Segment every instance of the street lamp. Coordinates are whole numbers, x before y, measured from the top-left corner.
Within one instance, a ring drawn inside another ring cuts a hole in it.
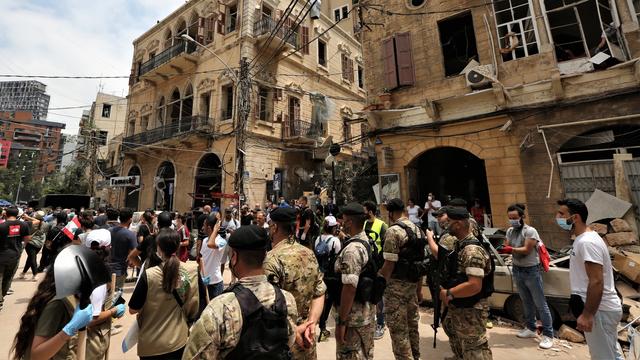
[[[216,57],[225,67],[232,75],[237,82],[238,78],[234,70],[232,70],[230,66],[213,51],[204,45],[197,41],[189,35],[185,33],[180,36],[183,40],[194,43],[210,53]]]

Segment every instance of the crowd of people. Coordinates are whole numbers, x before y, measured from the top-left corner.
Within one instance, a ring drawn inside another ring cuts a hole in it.
[[[384,206],[387,222],[379,217],[380,210],[375,202],[351,203],[339,208],[332,204],[311,208],[305,195],[289,203],[282,197],[276,203],[220,209],[214,204],[185,214],[147,210],[139,213],[126,208],[76,209],[4,208],[0,225],[0,311],[14,279],[24,249],[27,262],[16,278],[38,280],[37,273],[45,272],[22,317],[11,355],[16,359],[74,359],[79,329],[87,327],[87,359],[101,359],[108,353],[113,330],[111,319],[123,316],[127,310],[136,315],[135,332],[130,329],[140,359],[316,359],[316,343],[325,341],[332,335],[326,324],[332,311],[335,318],[336,359],[373,359],[374,342],[389,331],[395,359],[420,359],[419,310],[425,278],[438,309],[435,318],[441,318],[455,359],[492,359],[492,354],[487,337],[488,297],[492,295],[495,265],[487,242],[479,231],[484,211],[477,200],[470,209],[463,199],[450,199],[445,206],[430,193],[423,208],[410,200],[390,199]],[[557,225],[575,236],[571,258],[571,308],[577,319],[578,330],[584,331],[592,359],[622,359],[616,329],[623,311],[615,290],[610,259],[605,242],[585,224],[588,214],[585,204],[575,198],[558,201]],[[538,337],[536,321],[543,322],[539,346],[547,350],[555,344],[551,315],[543,292],[543,245],[537,230],[526,223],[525,204],[513,204],[504,212],[510,223],[505,243],[497,251],[513,256],[513,274],[524,309],[524,329],[516,335],[521,338]],[[101,284],[92,291],[89,305],[82,309],[77,296],[56,298],[55,262],[58,254],[68,246],[83,246],[93,250],[115,279],[114,284]],[[136,281],[127,305],[121,296],[127,280]],[[233,281],[225,288],[223,277],[226,266]]]

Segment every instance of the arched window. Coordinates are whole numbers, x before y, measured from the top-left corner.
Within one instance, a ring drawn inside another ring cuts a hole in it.
[[[175,192],[174,186],[175,184],[175,168],[171,162],[165,161],[159,166],[155,180],[155,207],[159,210],[166,210],[168,211],[173,210],[173,196]]]
[[[169,123],[167,126],[177,130],[179,123],[181,112],[181,102],[180,91],[176,88],[172,93],[170,101],[168,105],[169,117]]]
[[[169,29],[168,28],[166,32],[165,32],[163,49],[165,49],[165,50],[169,48],[173,45],[173,41],[174,39],[172,31]]]
[[[164,97],[161,97],[156,111],[156,127],[163,127],[165,124],[166,106]]]
[[[181,128],[180,126],[181,131],[187,131],[191,130],[191,126],[196,124],[192,124],[193,104],[193,89],[191,84],[188,84],[185,90],[184,95],[182,99],[181,116]]]

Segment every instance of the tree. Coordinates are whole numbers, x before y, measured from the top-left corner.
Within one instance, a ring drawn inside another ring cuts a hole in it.
[[[48,177],[46,181],[45,181],[43,193],[45,194],[88,194],[89,188],[89,184],[86,176],[84,164],[81,162],[76,162],[66,167],[64,171],[60,171]]]

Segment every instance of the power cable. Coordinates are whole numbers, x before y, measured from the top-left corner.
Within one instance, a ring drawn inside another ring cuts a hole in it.
[[[268,48],[271,43],[275,37],[280,28],[284,25],[284,23],[294,9],[297,4],[299,0],[291,0],[289,4],[276,24],[276,25],[265,42],[264,48]],[[259,53],[249,64],[250,68],[251,68],[253,64],[263,53]]]

